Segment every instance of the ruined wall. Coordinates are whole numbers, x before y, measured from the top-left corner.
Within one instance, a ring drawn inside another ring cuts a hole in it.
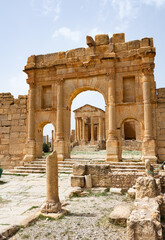
[[[161,162],[165,161],[165,88],[161,88],[157,90],[157,107],[156,111],[157,115],[157,148],[158,158],[160,162]]]
[[[14,97],[10,94],[12,93],[0,93],[0,167],[4,168],[12,168],[17,165],[21,165],[22,163],[23,157],[23,153],[27,136],[27,96],[19,96],[18,99],[14,99]]]

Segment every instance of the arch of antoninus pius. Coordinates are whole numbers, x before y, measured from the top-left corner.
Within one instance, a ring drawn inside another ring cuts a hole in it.
[[[0,148],[0,158],[1,166],[17,165],[22,163],[22,161],[30,161],[42,155],[42,143],[43,127],[48,123],[53,123],[55,130],[55,136],[54,149],[56,149],[58,154],[58,160],[61,161],[70,156],[70,129],[71,107],[73,99],[80,93],[87,90],[92,90],[97,91],[103,95],[105,102],[105,124],[106,146],[106,161],[121,161],[121,153],[122,126],[124,122],[135,120],[141,128],[142,144],[142,160],[149,158],[154,162],[165,160],[165,124],[163,120],[165,116],[165,89],[158,89],[156,94],[156,86],[154,78],[154,59],[156,51],[154,46],[152,38],[144,38],[140,40],[125,42],[125,36],[122,32],[121,34],[114,34],[111,38],[106,34],[99,35],[95,36],[95,40],[91,37],[87,35],[87,48],[80,48],[67,51],[29,57],[26,65],[24,71],[27,75],[27,82],[29,85],[29,91],[28,96],[20,96],[15,100],[10,93],[0,95],[0,133],[1,137]]]

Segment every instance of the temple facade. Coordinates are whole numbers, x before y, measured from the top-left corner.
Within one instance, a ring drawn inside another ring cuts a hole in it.
[[[87,104],[83,106],[75,110],[74,109],[75,117],[75,140],[79,145],[83,145],[87,144],[94,145],[98,144],[102,145],[103,141],[104,143],[106,139],[106,130],[105,115],[105,111],[99,108]]]

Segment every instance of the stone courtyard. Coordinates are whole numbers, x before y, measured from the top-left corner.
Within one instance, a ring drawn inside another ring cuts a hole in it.
[[[64,208],[68,210],[68,214],[61,219],[57,220],[45,219],[40,219],[29,227],[22,229],[13,237],[11,239],[15,240],[22,239],[57,239],[61,240],[66,239],[109,239],[111,236],[113,240],[126,239],[126,228],[110,224],[108,219],[110,213],[117,204],[133,201],[125,195],[113,194],[109,192],[104,192],[105,189],[101,189],[87,196],[68,198],[69,194],[71,191],[68,174],[59,174],[59,193],[61,202],[64,204]],[[0,202],[0,230],[1,234],[5,229],[9,228],[13,225],[24,225],[26,219],[27,219],[39,210],[46,197],[46,178],[45,174],[30,174],[26,176],[3,175],[1,181],[7,182],[0,186],[1,187]]]

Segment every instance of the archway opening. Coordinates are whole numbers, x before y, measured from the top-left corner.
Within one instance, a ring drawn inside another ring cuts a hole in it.
[[[54,149],[54,138],[55,140],[54,133],[55,135],[54,126],[50,123],[48,124],[46,124],[43,129],[43,150],[45,153],[44,148],[44,142],[47,146],[48,150],[47,152],[52,152]]]
[[[103,96],[100,92],[91,90],[85,90],[80,93],[76,95],[72,102],[71,109],[71,150],[72,148],[71,154],[71,158],[76,156],[89,158],[88,157],[96,158],[96,154],[97,155],[101,154],[101,158],[105,158],[105,154],[106,138],[107,135],[106,130],[106,110],[105,101]]]
[[[54,149],[55,132],[55,128],[54,128],[53,124],[52,124],[48,122],[41,122],[43,123],[39,124],[38,129],[36,136],[36,156],[39,157],[44,157],[50,154]]]
[[[134,119],[125,119],[127,120],[123,121],[121,129],[122,129],[122,158],[125,159],[129,159],[137,160],[137,161],[141,159],[142,151],[142,124],[138,121]]]

